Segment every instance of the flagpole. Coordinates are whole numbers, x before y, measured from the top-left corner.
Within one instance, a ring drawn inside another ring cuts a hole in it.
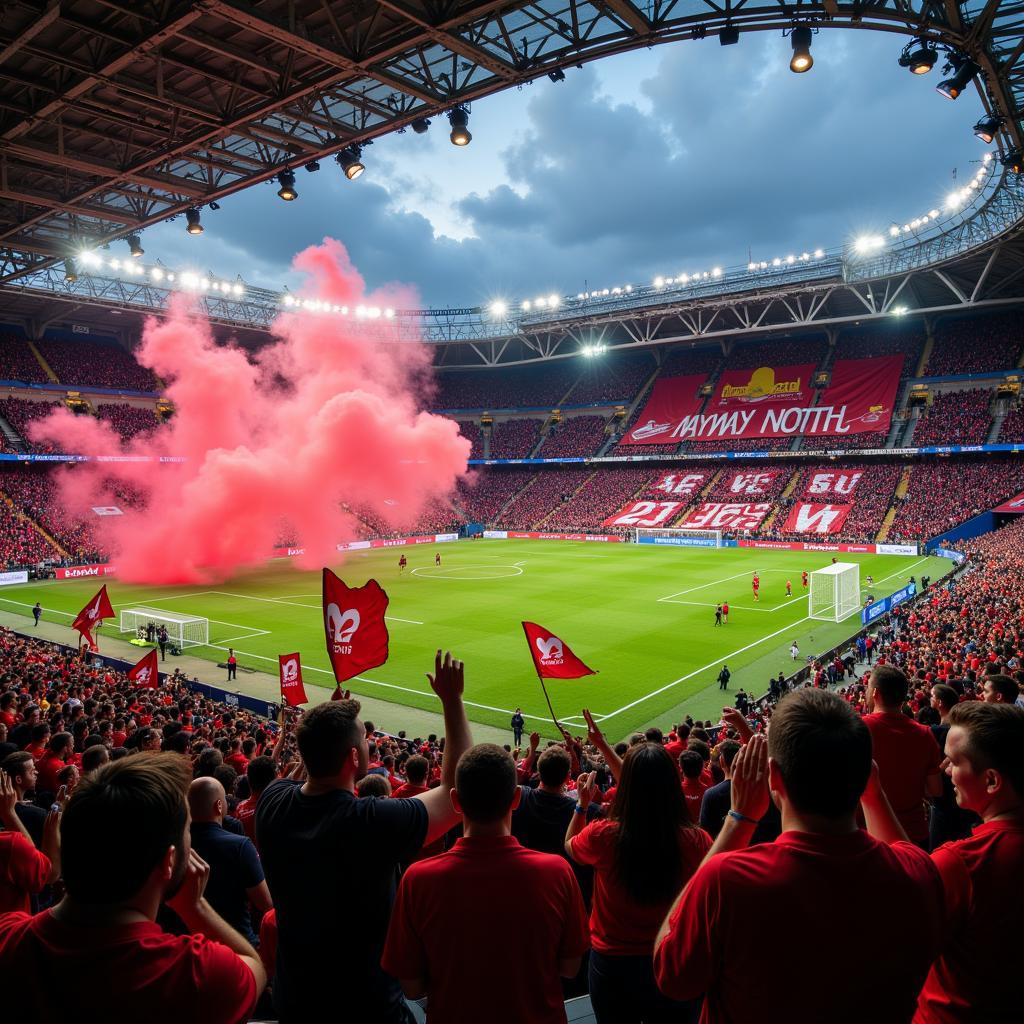
[[[561,735],[564,731],[554,712],[552,704],[542,676],[538,673],[538,679],[541,685],[553,722]]]

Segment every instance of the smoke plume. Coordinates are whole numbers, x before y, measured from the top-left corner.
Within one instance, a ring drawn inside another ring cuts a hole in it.
[[[309,569],[338,561],[337,543],[357,539],[360,523],[343,507],[371,510],[397,529],[409,528],[428,502],[448,495],[465,469],[470,446],[450,420],[424,412],[432,355],[423,343],[368,336],[358,322],[332,314],[284,313],[272,325],[273,341],[255,353],[217,342],[186,296],[177,295],[165,319],[147,321],[137,358],[166,383],[165,393],[175,406],[174,418],[153,435],[124,442],[108,424],[61,409],[29,429],[33,439],[54,441],[66,452],[108,458],[58,470],[59,495],[67,517],[90,524],[124,581],[166,584],[222,581],[244,567],[264,563],[276,543],[290,542],[306,549],[298,564]],[[411,297],[394,289],[368,296],[341,243],[329,239],[297,255],[295,265],[308,279],[300,297],[346,306],[409,304]],[[139,501],[122,516],[95,517],[93,506],[126,505],[135,495]],[[386,333],[389,321],[373,321]],[[123,462],[123,456],[150,458]]]

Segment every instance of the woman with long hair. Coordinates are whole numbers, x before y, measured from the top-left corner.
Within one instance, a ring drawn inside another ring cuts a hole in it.
[[[598,1024],[678,1024],[697,1020],[701,1001],[680,1004],[661,995],[655,982],[652,963],[654,939],[673,901],[700,864],[712,843],[711,837],[692,822],[684,801],[678,768],[662,744],[647,742],[631,747],[621,762],[595,725],[589,711],[584,711],[590,743],[602,753],[618,785],[607,818],[586,824],[586,812],[595,790],[595,773],[580,775],[577,786],[577,807],[566,833],[565,851],[574,861],[593,866],[595,882],[590,922],[592,946],[589,971],[591,1001]]]

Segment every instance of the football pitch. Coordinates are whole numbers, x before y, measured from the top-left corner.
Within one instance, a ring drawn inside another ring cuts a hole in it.
[[[557,541],[470,540],[352,553],[335,570],[352,587],[375,577],[388,593],[389,662],[351,681],[352,692],[432,711],[440,710],[425,677],[437,648],[449,649],[466,663],[466,699],[469,718],[505,729],[514,708],[521,706],[529,730],[555,734],[520,623],[531,619],[560,636],[598,674],[574,680],[549,680],[547,686],[556,714],[575,730],[582,725],[581,708],[588,707],[616,740],[645,725],[674,723],[684,713],[716,719],[723,702],[716,679],[723,662],[733,671],[728,702],[741,686],[756,695],[766,692],[769,677],[798,668],[788,649],[797,640],[802,661],[857,632],[858,616],[839,624],[811,620],[800,574],[830,564],[830,552],[681,548]],[[153,587],[106,581],[115,612],[140,604],[209,618],[210,646],[188,650],[188,654],[223,663],[228,645],[234,647],[241,667],[277,674],[277,655],[300,651],[309,701],[325,700],[333,682],[326,654],[320,604],[321,573],[298,571],[282,560],[224,583],[183,587]],[[27,584],[3,589],[0,607],[26,615],[38,599],[47,620],[69,623],[102,582],[92,579]],[[876,582],[869,592],[877,599],[900,588],[911,575],[941,577],[951,563],[939,558],[843,554],[841,560],[859,562],[862,592],[869,574]],[[728,625],[714,627],[714,606],[724,600],[731,606]],[[760,602],[752,601],[751,578],[755,570],[761,577]],[[403,551],[410,567],[400,576],[396,562]],[[102,634],[116,637],[117,623],[107,623]],[[240,670],[236,688],[245,692],[245,672]],[[793,581],[793,597],[785,596],[786,579]]]

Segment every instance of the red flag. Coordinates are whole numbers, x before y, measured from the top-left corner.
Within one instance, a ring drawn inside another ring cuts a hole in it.
[[[280,689],[284,702],[292,706],[296,706],[306,703],[307,699],[303,686],[302,673],[299,653],[279,655]]]
[[[72,628],[80,632],[88,641],[91,647],[95,648],[95,643],[91,632],[101,620],[115,617],[104,584],[99,591],[82,610],[72,624]]]
[[[370,580],[362,588],[350,588],[329,569],[323,568],[323,597],[322,602],[327,650],[337,683],[341,683],[369,669],[379,666],[387,661],[389,636],[385,622],[385,613],[390,599],[375,580]]]
[[[542,678],[576,678],[597,673],[581,661],[561,639],[537,624],[523,621],[523,626],[538,676]]]
[[[159,688],[159,675],[157,649],[153,648],[127,673],[128,679],[140,688]]]

